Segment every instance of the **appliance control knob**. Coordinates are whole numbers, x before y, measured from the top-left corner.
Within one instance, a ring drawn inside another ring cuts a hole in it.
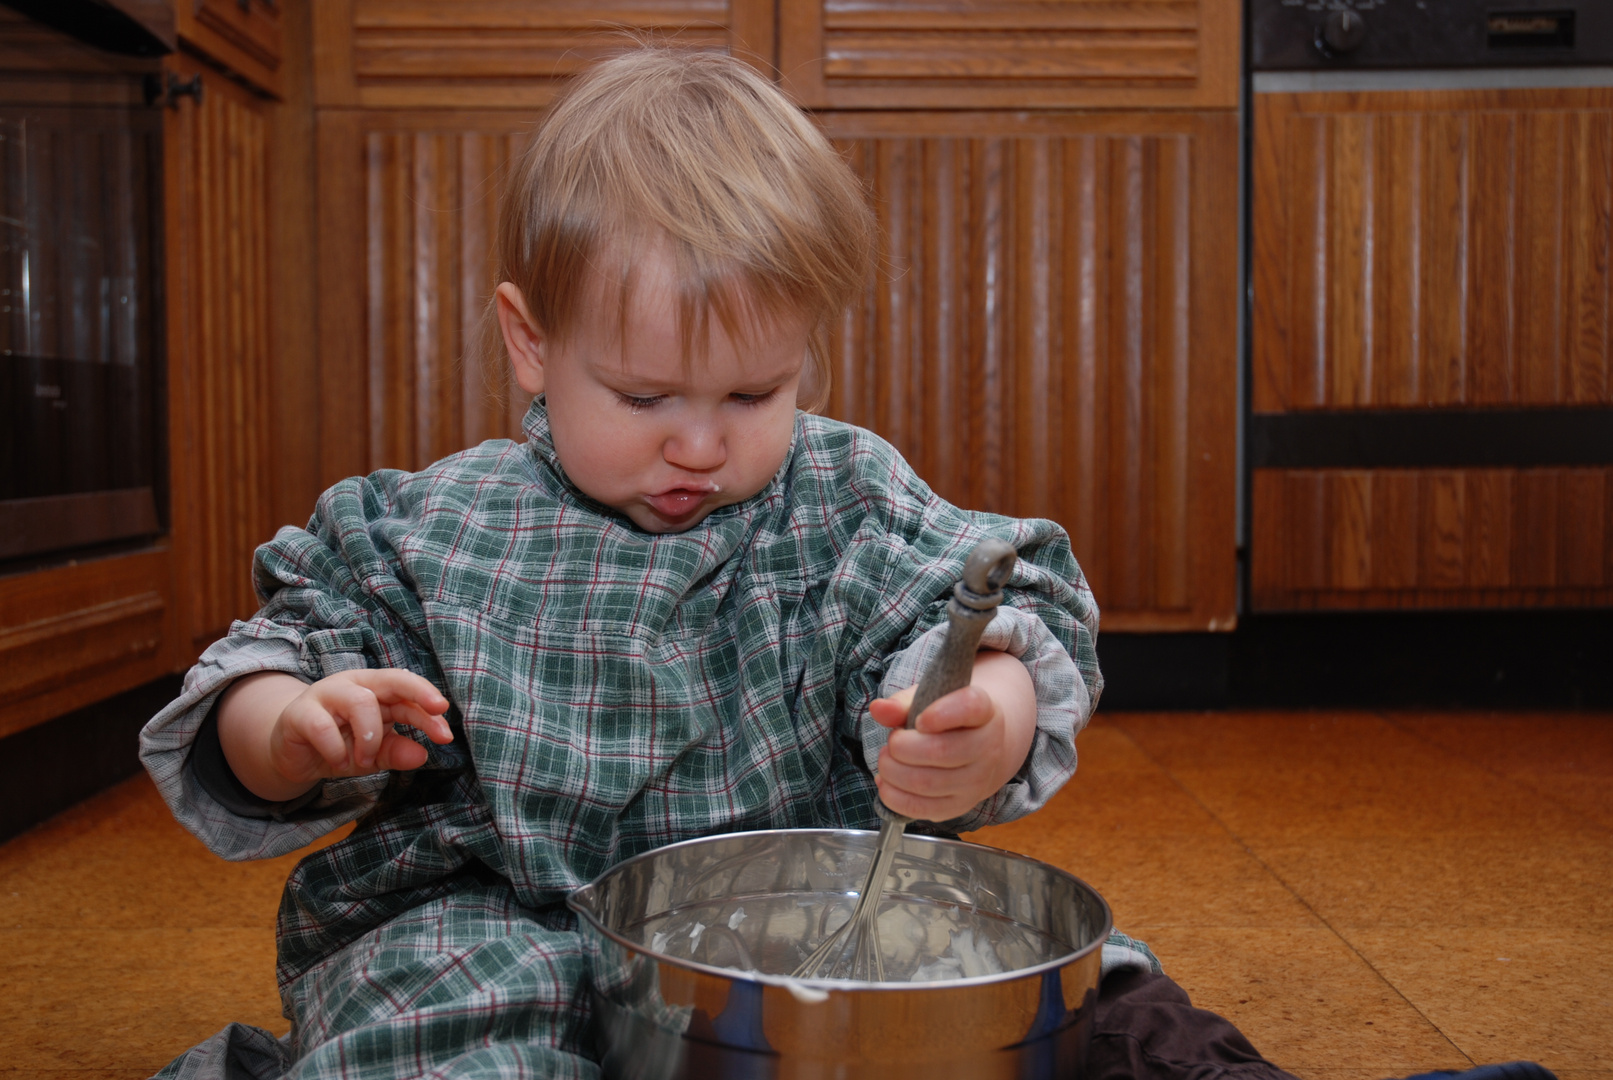
[[[1324,55],[1333,56],[1349,53],[1359,48],[1366,36],[1366,27],[1363,17],[1353,9],[1331,10],[1317,32],[1317,47]]]

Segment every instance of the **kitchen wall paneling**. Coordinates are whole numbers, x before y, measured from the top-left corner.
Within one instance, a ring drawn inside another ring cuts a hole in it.
[[[1251,595],[1254,605],[1263,612],[1335,608],[1592,606],[1613,604],[1613,468],[1304,470],[1255,469],[1253,476]]]
[[[1613,405],[1613,89],[1255,94],[1253,406],[1259,412],[1354,407]]]
[[[1048,516],[1066,527],[1097,598],[1106,630],[1230,629],[1235,619],[1235,378],[1236,122],[1234,114],[830,113],[821,118],[863,177],[877,203],[883,246],[879,279],[834,336],[831,415],[872,428],[892,441],[941,495],[963,506],[1016,515]]]
[[[731,51],[770,71],[774,47],[774,0],[624,0],[602,4],[591,0],[552,0],[542,3],[512,3],[507,0],[318,0],[315,6],[316,97],[321,107],[444,108],[530,108],[548,104],[565,78],[639,37]]]
[[[172,462],[171,525],[182,645],[176,666],[226,631],[231,620],[249,615],[257,608],[250,572],[253,549],[274,532],[270,471],[274,385],[271,375],[271,315],[267,170],[268,102],[183,56],[169,61],[182,79],[203,75],[202,100],[182,99],[165,116],[165,177],[168,211],[166,253],[169,271],[169,451]]]
[[[320,369],[325,390],[321,470],[324,482],[382,467],[416,469],[490,437],[520,437],[520,419],[529,402],[507,377],[501,346],[484,363],[479,332],[490,291],[498,195],[507,164],[519,152],[534,120],[531,112],[421,112],[323,110],[318,119],[320,199]]]
[[[1237,0],[961,0],[786,0],[780,6],[779,67],[785,87],[805,105],[816,108],[1233,108],[1238,101],[1239,11]]]

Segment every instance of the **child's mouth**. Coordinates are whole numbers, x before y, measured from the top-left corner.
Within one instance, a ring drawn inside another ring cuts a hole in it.
[[[704,502],[707,496],[714,493],[714,489],[673,488],[658,494],[645,495],[645,500],[658,515],[667,520],[674,522],[687,518],[696,512]]]

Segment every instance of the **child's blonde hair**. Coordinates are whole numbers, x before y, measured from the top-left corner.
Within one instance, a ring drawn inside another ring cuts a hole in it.
[[[861,183],[817,127],[751,66],[722,54],[651,45],[602,62],[581,76],[544,119],[505,193],[499,234],[498,274],[519,287],[533,319],[547,335],[564,341],[590,303],[598,303],[597,284],[618,285],[618,326],[624,325],[633,286],[634,250],[665,243],[679,283],[677,312],[686,355],[704,346],[711,313],[739,341],[773,317],[805,318],[812,332],[801,405],[820,408],[828,393],[827,331],[864,285],[872,259],[874,224]]]

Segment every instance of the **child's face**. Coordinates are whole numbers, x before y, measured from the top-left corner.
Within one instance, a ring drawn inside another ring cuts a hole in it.
[[[671,260],[651,255],[640,262],[624,329],[619,325],[615,302],[595,305],[600,317],[583,319],[563,345],[547,338],[529,319],[517,288],[508,282],[499,287],[498,312],[519,384],[530,393],[544,393],[556,455],[571,480],[588,496],[621,512],[646,531],[664,533],[690,529],[718,507],[741,502],[762,490],[781,466],[792,439],[797,394],[810,336],[803,320],[766,321],[750,340],[734,341],[713,315],[708,348],[686,360],[677,321]]]

